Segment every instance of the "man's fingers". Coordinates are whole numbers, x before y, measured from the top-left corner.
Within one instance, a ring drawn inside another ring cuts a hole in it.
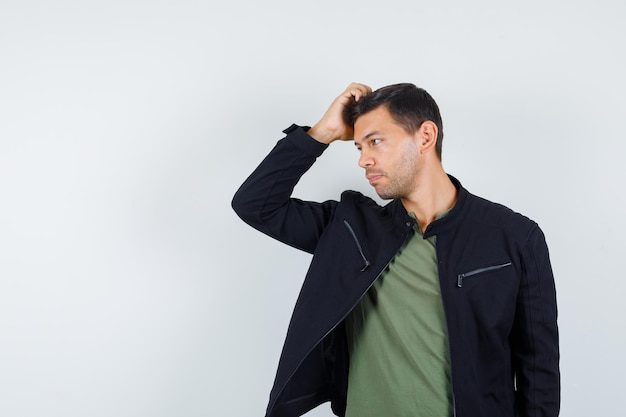
[[[371,93],[372,89],[368,86],[364,84],[356,83],[351,83],[346,90],[346,92],[350,97],[354,97],[354,101],[359,101],[362,97],[370,93]]]
[[[330,143],[336,140],[353,140],[353,135],[352,126],[345,120],[345,110],[353,101],[358,101],[364,96],[371,93],[372,89],[368,85],[357,83],[351,83],[344,91],[343,93],[336,98],[323,116],[320,121],[311,127],[308,132],[310,136],[322,143]]]

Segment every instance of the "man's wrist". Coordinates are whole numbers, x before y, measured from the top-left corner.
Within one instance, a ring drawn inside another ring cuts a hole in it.
[[[312,128],[304,125],[293,124],[283,131],[287,136],[283,139],[290,141],[292,145],[293,145],[301,149],[306,153],[318,157],[330,146],[315,139],[308,134],[308,131]]]
[[[329,144],[335,140],[337,136],[333,132],[328,130],[321,126],[315,125],[309,129],[307,133],[314,139],[321,143]]]

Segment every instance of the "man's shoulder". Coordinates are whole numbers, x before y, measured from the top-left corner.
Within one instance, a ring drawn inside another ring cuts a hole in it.
[[[377,219],[381,220],[394,218],[401,213],[397,210],[401,204],[398,200],[392,200],[386,204],[382,205],[375,199],[358,191],[351,190],[347,190],[341,193],[341,198],[337,207],[338,212],[341,212],[343,216],[354,216],[372,220]]]
[[[537,223],[523,214],[516,211],[501,203],[495,202],[468,192],[468,198],[470,205],[469,215],[473,217],[473,219],[482,223],[490,224],[491,226],[513,231],[518,231],[523,233],[527,233],[538,227]]]
[[[352,190],[346,190],[341,193],[341,201],[349,203],[353,202],[358,203],[364,203],[369,205],[371,204],[381,207],[375,200],[368,196],[358,191]]]
[[[379,204],[376,200],[358,191],[351,190],[347,190],[342,192],[340,201],[340,205],[349,207],[353,207],[357,210],[368,211],[368,210],[381,211],[386,211],[393,207],[395,200],[393,200],[389,203],[384,205]]]

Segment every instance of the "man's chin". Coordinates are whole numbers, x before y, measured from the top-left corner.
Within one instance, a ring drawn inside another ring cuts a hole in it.
[[[385,190],[380,191],[376,190],[377,195],[383,200],[391,200],[395,198],[397,197],[391,193],[387,192],[383,191]]]

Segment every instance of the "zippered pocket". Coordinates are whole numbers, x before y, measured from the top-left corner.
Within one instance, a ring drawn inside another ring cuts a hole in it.
[[[460,289],[463,285],[463,280],[466,278],[483,273],[500,269],[507,267],[512,265],[511,261],[506,263],[503,263],[498,265],[494,265],[486,267],[480,268],[458,275],[457,280],[457,285]]]
[[[364,263],[364,264],[363,268],[359,271],[363,272],[370,266],[370,262],[369,261],[366,257],[364,253],[363,249],[353,229],[347,220],[343,220],[343,222],[345,226],[351,235],[356,245],[360,255]]]

